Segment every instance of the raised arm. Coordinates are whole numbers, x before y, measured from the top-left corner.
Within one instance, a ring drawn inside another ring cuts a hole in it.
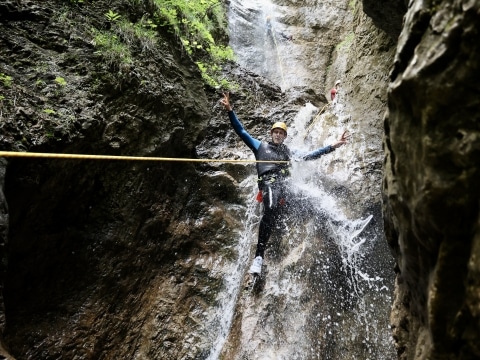
[[[337,141],[337,142],[331,145],[325,146],[327,147],[320,148],[308,153],[305,155],[301,156],[302,159],[307,161],[310,160],[314,160],[319,158],[323,155],[327,154],[333,151],[337,148],[342,146],[342,145],[346,144],[350,136],[347,132],[348,131],[344,131],[340,138]]]
[[[260,141],[254,138],[246,131],[234,112],[230,103],[229,97],[229,93],[223,93],[224,97],[220,101],[225,108],[228,112],[228,115],[231,123],[234,130],[240,137],[244,142],[252,151],[256,151],[259,147],[261,143]]]
[[[347,143],[349,138],[352,136],[346,132],[348,131],[346,130],[345,130],[335,144],[331,145],[335,148],[337,148]]]

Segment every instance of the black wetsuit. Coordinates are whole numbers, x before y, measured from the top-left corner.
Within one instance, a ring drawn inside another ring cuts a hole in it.
[[[312,160],[317,159],[323,155],[332,152],[336,148],[329,146],[304,154],[300,154],[293,152],[284,144],[277,145],[271,142],[263,142],[254,138],[245,130],[233,111],[229,111],[228,115],[235,132],[240,136],[245,143],[254,153],[256,160],[279,161],[279,163],[264,163],[260,162],[256,163],[258,178],[258,183],[262,196],[262,200],[264,209],[264,213],[260,222],[257,248],[255,257],[259,256],[264,257],[265,248],[275,226],[283,207],[288,204],[289,188],[290,161],[293,157],[297,160]]]

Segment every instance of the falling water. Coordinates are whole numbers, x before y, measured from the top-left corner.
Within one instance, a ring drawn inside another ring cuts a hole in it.
[[[391,265],[386,257],[382,258],[383,241],[380,215],[348,205],[350,197],[343,194],[349,183],[362,180],[362,174],[352,174],[352,165],[364,160],[358,157],[364,145],[361,138],[356,138],[354,151],[353,146],[345,146],[315,161],[293,163],[292,180],[296,196],[295,207],[284,223],[282,230],[272,236],[265,260],[268,269],[265,287],[259,297],[247,294],[247,299],[242,305],[242,324],[236,340],[238,358],[259,359],[390,359],[395,358],[388,321],[392,289]],[[281,59],[266,47],[265,18],[279,11],[270,1],[231,1],[230,8],[230,29],[232,46],[237,53],[240,64],[274,81],[284,89],[289,87],[289,78],[283,70]],[[213,342],[207,359],[214,360],[219,358],[228,339],[236,310],[244,296],[242,287],[245,271],[251,260],[252,250],[256,242],[259,217],[258,204],[251,201],[256,190],[253,177],[242,181],[241,187],[249,207],[237,246],[238,256],[225,279],[225,290],[218,298],[219,308]],[[288,146],[303,152],[333,143],[344,130],[354,133],[348,114],[342,104],[328,107],[317,123],[328,124],[329,128],[319,125],[308,127],[320,110],[308,102],[289,124]],[[251,158],[251,153],[246,148],[242,158]],[[274,23],[277,32],[282,31],[281,24]],[[298,67],[289,67],[289,72],[294,74]]]
[[[336,161],[329,157],[350,158],[356,157],[351,147],[346,146],[319,160],[312,162],[298,162],[293,164],[292,179],[299,194],[308,200],[309,206],[313,207],[314,226],[303,226],[301,237],[306,241],[320,237],[328,237],[334,244],[340,260],[339,269],[343,274],[329,284],[324,284],[329,290],[324,289],[319,292],[338,291],[344,293],[343,297],[336,297],[328,307],[331,314],[323,313],[323,326],[333,329],[324,341],[333,343],[340,348],[349,343],[360,341],[365,349],[355,353],[362,358],[381,359],[389,359],[393,357],[392,341],[386,317],[390,307],[392,288],[390,279],[382,274],[382,269],[377,269],[368,264],[367,256],[372,256],[372,250],[384,239],[372,230],[373,215],[366,213],[360,216],[342,203],[341,195],[333,193],[323,185],[324,178],[320,175],[327,173],[328,164]],[[292,148],[307,151],[313,149],[306,133],[307,124],[319,110],[308,103],[297,115],[290,125],[291,136],[286,143]],[[331,276],[332,251],[310,244],[309,249],[318,252],[317,261],[323,261],[323,276]],[[329,179],[340,184],[348,178],[349,169],[348,161],[342,167],[336,167],[335,171],[328,175]],[[339,120],[342,126],[337,128],[324,137],[324,146],[333,143],[343,130],[352,131],[347,124]],[[325,346],[321,346],[322,351],[319,355],[312,352],[299,358],[313,358],[316,354],[320,359],[333,358],[325,354]],[[328,109],[337,114],[337,119],[347,116],[340,107]],[[325,230],[319,235],[317,226],[319,222],[327,223],[327,235],[325,235]],[[337,283],[339,278],[347,280],[347,286],[342,289],[342,285]],[[337,324],[342,320],[350,322],[348,327],[343,328]],[[351,304],[338,306],[337,300],[343,300]],[[384,310],[382,315],[379,306]],[[328,110],[324,116],[329,116]],[[345,307],[351,307],[346,312]],[[339,338],[344,344],[339,343]]]
[[[286,37],[293,36],[293,30],[276,20],[281,14],[276,6],[269,1],[247,0],[245,1],[234,1],[230,2],[229,19],[230,43],[236,54],[238,63],[244,67],[253,71],[269,79],[285,89],[294,85],[303,85],[298,76],[302,67],[301,63],[297,62],[293,64],[289,61],[294,57],[286,58],[285,53],[291,53],[298,47]],[[288,71],[295,66],[295,72]]]
[[[343,358],[337,352],[347,348],[355,348],[349,351],[361,359],[393,359],[393,348],[386,318],[391,300],[391,285],[379,270],[369,265],[368,258],[381,239],[370,227],[371,213],[352,217],[352,211],[342,205],[340,197],[324,186],[322,174],[327,172],[326,168],[334,156],[343,157],[353,156],[347,146],[337,152],[315,161],[293,163],[292,178],[299,201],[295,212],[285,223],[285,229],[271,238],[271,247],[267,249],[266,260],[268,267],[267,281],[262,292],[265,298],[259,304],[251,294],[245,294],[243,287],[246,270],[250,263],[253,249],[256,242],[259,217],[259,204],[252,201],[257,190],[254,176],[248,177],[239,185],[247,205],[246,214],[236,248],[238,256],[226,272],[228,276],[224,277],[225,290],[219,294],[217,315],[214,321],[215,327],[208,329],[214,336],[207,360],[219,359],[229,335],[239,300],[246,296],[252,307],[243,310],[245,321],[240,352],[248,355],[247,359],[334,359]],[[307,103],[297,115],[289,127],[289,147],[300,150],[311,150],[313,145],[305,141],[307,124],[319,109]],[[284,317],[257,329],[258,324],[267,321],[260,318],[262,312],[280,299],[285,303]],[[342,183],[349,172],[348,165],[329,175],[336,182]],[[256,331],[262,331],[262,349],[249,349]],[[327,232],[335,250],[325,244],[325,230],[318,225],[327,225]],[[334,131],[324,138],[325,144],[333,142],[338,134]],[[302,299],[309,297],[323,299],[313,305],[306,303]],[[282,328],[283,337],[280,342],[273,334],[278,327]],[[325,329],[322,336],[314,339],[310,333],[317,334],[319,328]],[[242,158],[251,158],[251,152],[245,147]],[[311,278],[312,283],[305,278]]]
[[[244,218],[242,231],[239,236],[236,248],[238,255],[235,262],[230,264],[230,269],[225,270],[228,275],[224,277],[224,284],[226,291],[220,293],[217,299],[220,311],[217,312],[217,318],[212,323],[217,325],[213,331],[217,334],[207,358],[209,360],[214,360],[218,358],[228,335],[235,309],[238,295],[243,284],[243,278],[250,254],[250,243],[255,237],[256,225],[258,222],[258,205],[250,200],[246,200],[247,205],[245,220]],[[239,187],[242,191],[242,195],[247,199],[253,199],[256,188],[254,176],[249,176],[241,183]],[[247,159],[249,154],[243,154]]]

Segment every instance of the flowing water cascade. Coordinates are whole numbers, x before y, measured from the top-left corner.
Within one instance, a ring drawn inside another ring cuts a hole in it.
[[[335,104],[329,104],[320,109],[309,103],[302,107],[293,120],[288,121],[289,131],[286,144],[293,149],[307,151],[335,142],[345,129],[353,135],[351,143],[315,161],[307,162],[292,162],[292,180],[294,197],[281,225],[273,234],[264,260],[266,277],[260,293],[245,291],[244,279],[255,249],[261,205],[253,201],[257,190],[254,176],[247,177],[239,185],[246,205],[246,215],[238,237],[237,254],[224,281],[225,288],[217,297],[217,315],[208,328],[213,340],[208,356],[210,360],[222,358],[235,359],[391,359],[395,357],[388,320],[393,288],[392,262],[381,255],[384,245],[381,214],[351,201],[358,198],[358,194],[352,195],[348,186],[362,181],[364,176],[360,170],[365,166],[362,154],[368,146],[345,108],[346,97]],[[289,42],[281,43],[278,36],[287,29],[276,18],[288,15],[285,8],[280,8],[268,1],[231,1],[229,20],[231,43],[242,66],[271,80],[285,90],[294,85],[306,85],[305,68],[293,54],[302,50]],[[250,159],[253,155],[246,147],[234,150],[240,159]],[[268,16],[274,31],[269,34]],[[288,63],[288,74],[283,70]],[[292,51],[284,51],[289,46]]]
[[[367,260],[382,239],[372,228],[372,223],[379,220],[366,213],[359,216],[339,194],[324,184],[333,156],[337,159],[354,158],[353,151],[346,146],[314,162],[293,162],[292,181],[295,199],[282,225],[273,235],[266,253],[266,281],[259,295],[244,289],[244,278],[255,248],[261,205],[253,201],[257,190],[254,176],[248,177],[238,184],[247,205],[245,218],[236,249],[238,256],[232,263],[224,281],[225,289],[219,294],[217,314],[209,330],[214,340],[207,359],[231,358],[266,359],[338,359],[348,358],[371,359],[390,359],[394,357],[392,342],[387,320],[392,288],[382,272],[382,268],[372,267]],[[320,109],[306,103],[289,126],[288,145],[293,149],[306,152],[320,145],[304,140],[319,131],[314,126],[307,135],[308,124]],[[349,177],[352,160],[344,162],[328,175],[330,183],[341,184]],[[324,137],[325,144],[332,143],[347,124],[341,123]],[[241,159],[249,159],[252,155],[246,147],[237,151]],[[224,353],[232,342],[237,343],[234,356]],[[240,318],[240,324],[232,325],[235,318]],[[326,112],[324,116],[328,119],[333,114]]]
[[[288,59],[284,54],[298,52],[298,47],[288,38],[293,36],[294,31],[275,19],[283,15],[278,8],[269,1],[260,1],[248,0],[243,2],[231,1],[229,15],[230,43],[236,54],[238,63],[244,67],[252,70],[278,84],[284,89],[294,85],[299,85],[297,76],[288,70],[292,65],[293,56]],[[293,66],[299,74],[301,64],[297,62]],[[243,51],[236,51],[239,47]]]
[[[339,333],[339,337],[344,344],[354,340],[362,342],[365,347],[362,358],[383,359],[393,359],[392,340],[388,323],[379,315],[378,304],[383,304],[382,309],[389,309],[391,301],[392,287],[381,269],[373,269],[366,260],[371,254],[372,250],[383,238],[374,232],[369,231],[373,215],[367,214],[362,218],[355,218],[347,206],[341,204],[341,194],[332,194],[330,190],[325,189],[318,175],[328,173],[328,164],[332,161],[325,156],[324,160],[308,163],[296,163],[293,172],[293,181],[303,194],[307,194],[315,213],[328,215],[318,217],[327,222],[330,230],[328,235],[338,249],[341,262],[340,267],[348,284],[346,289],[338,289],[343,286],[337,283],[329,284],[333,291],[346,291],[346,296],[353,304],[348,304],[353,310],[351,314],[353,321],[348,327],[336,329]],[[289,144],[292,148],[308,151],[312,148],[312,143],[305,142],[307,122],[311,119],[309,107],[313,105],[307,104],[304,111],[300,111],[291,127],[295,132]],[[349,159],[328,176],[339,184],[343,183],[349,178],[351,163],[355,161],[355,155],[349,146],[339,149],[341,159]],[[339,125],[331,129],[331,134],[325,138],[325,145],[333,142],[342,130],[353,131],[342,119],[350,119],[349,114],[345,114],[342,108],[335,106],[331,110],[336,113]],[[338,326],[332,313],[323,317],[324,326],[334,329]],[[305,239],[318,237],[317,228],[306,226],[303,235]],[[322,265],[326,277],[330,268],[328,262]],[[339,316],[341,312],[346,316],[345,308],[340,306],[335,314]],[[321,259],[323,250],[318,250],[318,259]],[[327,112],[322,116],[327,118],[331,115]],[[326,358],[321,354],[317,354],[320,359]],[[356,146],[362,146],[361,142]]]
[[[273,235],[266,253],[266,280],[260,295],[244,290],[244,280],[255,249],[261,205],[253,200],[257,191],[255,175],[248,176],[238,184],[246,206],[244,219],[236,244],[237,257],[230,263],[224,282],[224,288],[217,297],[217,314],[207,329],[213,340],[207,359],[233,358],[264,359],[390,359],[394,357],[391,335],[387,320],[393,286],[384,275],[382,267],[372,266],[369,261],[374,249],[383,239],[372,227],[372,223],[380,221],[368,213],[359,214],[351,208],[341,193],[324,184],[334,183],[337,188],[351,178],[351,165],[357,161],[351,148],[345,146],[318,160],[309,162],[292,162],[292,180],[295,200],[282,225]],[[289,125],[288,145],[293,149],[307,151],[320,146],[317,140],[321,131],[317,126],[308,127],[320,109],[307,102]],[[343,129],[353,131],[348,123],[341,122],[336,116],[338,124],[321,137],[324,145],[334,142]],[[236,154],[242,159],[251,159],[252,153],[245,147],[236,149]],[[225,353],[232,341],[237,343],[234,356]],[[318,122],[331,121],[332,113],[326,111]],[[241,319],[239,324],[234,324],[236,318]],[[328,170],[335,163],[335,171]],[[347,119],[349,114],[340,114]],[[332,112],[339,110],[331,107]]]
[[[276,5],[270,0],[248,0],[244,1],[232,0],[229,4],[228,16],[230,39],[230,45],[235,52],[239,64],[247,69],[267,78],[285,90],[295,86],[307,86],[322,94],[324,90],[324,81],[328,78],[327,69],[331,69],[340,74],[345,72],[348,67],[345,60],[341,58],[332,66],[332,49],[336,48],[338,52],[343,52],[351,41],[352,30],[345,24],[353,23],[351,5],[351,1],[326,0],[321,2],[292,2],[288,4]],[[339,42],[344,45],[338,47]]]
[[[229,268],[226,272],[228,276],[224,277],[224,291],[220,292],[217,298],[218,307],[217,316],[211,323],[212,324],[208,330],[212,334],[214,334],[212,347],[208,355],[207,360],[217,360],[227,338],[234,314],[238,296],[243,284],[243,278],[249,259],[252,239],[255,239],[256,229],[259,220],[258,205],[254,202],[250,201],[256,192],[255,180],[255,176],[249,176],[238,186],[242,191],[242,195],[245,199],[247,204],[245,218],[243,222],[243,229],[239,235],[236,248],[237,258],[230,264]],[[249,154],[243,153],[243,157],[247,159]]]

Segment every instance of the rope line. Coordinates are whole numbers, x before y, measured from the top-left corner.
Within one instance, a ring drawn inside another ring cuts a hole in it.
[[[153,157],[129,156],[100,155],[78,154],[47,153],[20,152],[0,151],[0,157],[32,158],[47,158],[70,159],[80,159],[103,160],[117,160],[140,161],[159,161],[182,162],[203,162],[207,163],[211,162],[234,163],[288,163],[288,161],[255,160],[247,159],[234,160],[232,159],[203,159],[181,158]]]
[[[305,140],[309,133],[312,129],[315,124],[320,118],[320,116],[326,108],[331,103],[328,103],[324,105],[324,106],[319,112],[314,119],[310,125],[307,129],[306,133],[304,137],[304,141]]]

